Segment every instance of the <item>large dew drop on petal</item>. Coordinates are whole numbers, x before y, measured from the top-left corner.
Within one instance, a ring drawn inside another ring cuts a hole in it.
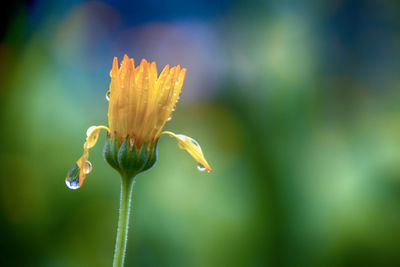
[[[65,184],[66,184],[68,188],[74,190],[80,188],[80,187],[82,184],[80,180],[80,169],[76,162],[70,171],[69,171],[65,180]],[[92,165],[90,161],[86,160],[87,161],[83,164],[83,168],[84,174],[88,174],[90,173],[92,169]]]
[[[74,190],[79,188],[80,187],[79,178],[80,169],[76,163],[75,163],[72,169],[69,171],[65,180],[65,184],[66,184],[68,188]]]

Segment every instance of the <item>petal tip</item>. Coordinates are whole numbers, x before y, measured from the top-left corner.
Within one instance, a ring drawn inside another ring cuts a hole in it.
[[[116,57],[115,56],[113,60],[112,71],[117,71],[118,69],[118,58]]]
[[[207,165],[208,166],[205,166],[207,172],[209,173],[213,170],[212,169],[211,167]]]

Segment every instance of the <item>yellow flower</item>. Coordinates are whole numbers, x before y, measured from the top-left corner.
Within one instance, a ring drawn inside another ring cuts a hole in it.
[[[90,150],[97,142],[101,129],[107,130],[107,138],[104,149],[104,158],[109,164],[123,175],[134,176],[151,168],[156,163],[157,143],[161,134],[166,134],[177,139],[179,148],[186,150],[198,163],[200,167],[210,172],[211,168],[207,162],[197,141],[184,135],[173,133],[169,131],[162,132],[163,127],[169,119],[179,98],[187,69],[178,66],[171,68],[167,64],[158,77],[156,62],[150,63],[143,59],[139,65],[135,67],[134,60],[125,55],[120,67],[118,67],[118,58],[114,58],[110,74],[111,78],[110,89],[105,96],[109,100],[108,117],[109,127],[103,126],[93,126],[88,129],[86,141],[84,145],[84,153],[67,175],[66,183],[69,188],[76,189],[82,185],[87,174],[93,169],[88,159]]]

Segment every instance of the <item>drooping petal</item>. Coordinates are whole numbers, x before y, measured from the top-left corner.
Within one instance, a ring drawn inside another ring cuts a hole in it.
[[[86,175],[90,173],[92,169],[92,166],[89,160],[88,161],[89,155],[89,149],[90,149],[95,146],[98,140],[100,131],[103,129],[109,132],[109,128],[105,126],[92,126],[88,128],[86,141],[83,146],[84,150],[82,156],[78,159],[76,163],[79,169],[79,188],[83,183],[85,179]]]
[[[109,132],[109,131],[108,127],[104,126],[93,126],[89,127],[86,133],[87,135],[86,141],[84,145],[84,148],[90,149],[91,148],[97,143],[100,131],[103,129]]]
[[[207,162],[204,156],[200,146],[197,141],[190,137],[180,134],[175,134],[169,131],[165,131],[160,134],[168,134],[168,135],[177,139],[179,148],[180,148],[187,151],[195,160],[209,172],[212,170],[210,166]]]

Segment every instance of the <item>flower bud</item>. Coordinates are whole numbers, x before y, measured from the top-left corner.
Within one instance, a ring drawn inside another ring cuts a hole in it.
[[[103,151],[104,158],[108,164],[118,171],[122,176],[127,177],[133,177],[140,173],[148,170],[153,167],[157,159],[157,142],[153,143],[149,146],[143,144],[138,148],[134,142],[130,138],[126,138],[121,145],[118,138],[112,138],[108,134]]]

